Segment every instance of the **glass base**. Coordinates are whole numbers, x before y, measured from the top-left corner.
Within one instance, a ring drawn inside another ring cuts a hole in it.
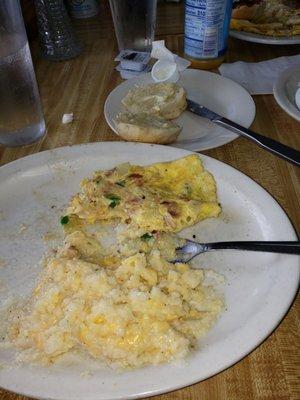
[[[29,126],[17,132],[5,133],[0,133],[0,144],[6,147],[17,147],[31,144],[43,138],[46,133],[46,130],[44,122]]]

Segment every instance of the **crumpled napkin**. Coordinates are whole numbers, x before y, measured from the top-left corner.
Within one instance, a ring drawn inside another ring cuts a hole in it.
[[[220,74],[240,84],[249,91],[250,94],[273,94],[273,87],[280,74],[286,69],[299,64],[300,69],[300,55],[296,55],[287,57],[286,56],[255,63],[249,63],[240,61],[232,63],[223,63],[219,68]]]

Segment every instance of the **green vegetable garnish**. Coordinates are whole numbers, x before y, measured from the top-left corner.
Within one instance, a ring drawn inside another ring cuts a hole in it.
[[[114,208],[121,202],[118,200],[113,200],[109,205],[110,208]]]
[[[116,182],[116,185],[123,187],[125,187],[125,185],[126,181],[124,180]]]
[[[114,200],[119,200],[122,199],[118,196],[114,194],[106,194],[104,195],[107,199]]]
[[[144,234],[140,237],[143,241],[148,242],[152,237],[153,239],[153,235],[149,234],[150,233],[146,233]]]
[[[115,208],[118,204],[119,206],[120,202],[121,198],[119,196],[112,194],[107,194],[104,196],[108,199],[112,201],[111,202],[109,205],[110,208]]]
[[[190,196],[191,196],[192,192],[192,190],[191,186],[187,183],[185,183],[185,187],[187,195]]]
[[[64,225],[68,224],[69,220],[69,216],[67,215],[63,216],[60,218],[60,222],[63,226]]]

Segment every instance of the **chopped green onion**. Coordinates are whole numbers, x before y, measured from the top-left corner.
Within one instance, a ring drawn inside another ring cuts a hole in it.
[[[121,198],[119,196],[112,194],[105,194],[105,197],[110,200],[111,200],[111,203],[109,205],[110,208],[115,208],[118,204],[119,206],[120,202]]]
[[[118,196],[114,194],[105,194],[105,196],[104,194],[105,198],[112,200],[120,200],[122,199]]]
[[[149,234],[150,233],[146,233],[144,234],[140,237],[143,241],[148,242],[152,237],[153,239],[153,235]]]
[[[124,180],[116,182],[116,185],[123,187],[125,187],[125,185],[126,181]]]
[[[68,224],[69,220],[69,216],[67,215],[63,216],[60,218],[60,222],[63,226],[64,225]]]
[[[191,196],[192,192],[192,190],[191,186],[187,183],[185,183],[185,187],[187,195],[190,196]]]
[[[121,203],[120,202],[119,200],[113,200],[109,205],[110,208],[114,208]]]

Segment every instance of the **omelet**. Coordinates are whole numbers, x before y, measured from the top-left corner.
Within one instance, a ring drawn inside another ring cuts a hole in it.
[[[108,171],[97,171],[93,178],[83,180],[81,184],[82,191],[73,197],[67,210],[68,216],[77,216],[83,223],[92,224],[98,221],[105,221],[118,220],[129,225],[128,229],[137,232],[138,234],[155,231],[172,232],[177,232],[206,218],[217,217],[221,210],[220,206],[217,201],[216,186],[213,176],[203,168],[200,158],[196,155],[191,155],[178,160],[164,163],[159,163],[144,167],[128,164],[120,166]]]
[[[185,240],[175,234],[167,232],[163,232],[145,233],[138,237],[132,237],[128,236],[127,224],[113,223],[107,224],[80,225],[80,230],[76,222],[74,225],[74,218],[71,219],[66,229],[67,233],[63,246],[59,251],[59,256],[71,259],[77,258],[88,262],[99,264],[104,267],[112,268],[119,264],[124,257],[128,257],[140,253],[148,254],[153,250],[159,250],[163,258],[167,260],[172,260],[176,258],[176,248],[184,245]]]

